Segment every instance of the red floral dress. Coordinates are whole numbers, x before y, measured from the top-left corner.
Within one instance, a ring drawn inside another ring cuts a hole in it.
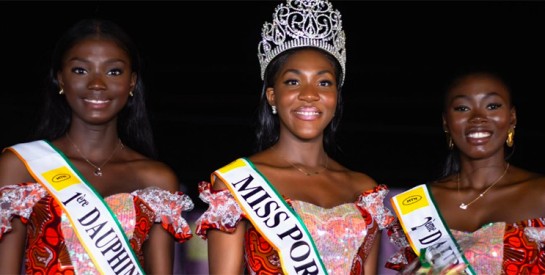
[[[477,274],[510,274],[514,275],[523,274],[545,274],[545,218],[535,218],[514,223],[496,222],[487,224],[473,232],[467,232],[450,229],[452,236],[455,238],[466,258]],[[406,236],[402,234],[397,234],[393,237],[394,241],[401,250],[388,260],[386,267],[396,270],[402,270],[410,262],[416,258],[416,254],[412,250],[406,239]]]
[[[99,274],[75,233],[67,217],[53,197],[52,198],[38,182],[0,187],[0,239],[11,231],[11,220],[18,216],[27,227],[27,242],[25,256],[25,269],[27,274]],[[182,216],[182,211],[190,211],[193,207],[193,203],[189,197],[181,192],[172,193],[155,187],[150,187],[130,193],[115,194],[104,199],[118,219],[138,258],[143,266],[143,256],[142,245],[147,239],[151,228],[154,223],[158,223],[173,236],[177,242],[183,242],[191,238],[192,234],[187,222]]]
[[[326,209],[309,203],[287,199],[287,203],[298,213],[311,235],[315,243],[324,264],[329,274],[364,274],[363,265],[379,230],[388,226],[394,221],[394,217],[383,203],[384,198],[388,192],[387,186],[381,185],[373,189],[362,193],[354,203],[349,203]],[[211,184],[207,182],[199,183],[200,199],[209,204],[209,208],[197,221],[196,234],[205,239],[208,229],[218,229],[225,232],[234,232],[238,223],[247,217],[228,190],[214,191],[210,189]],[[245,240],[244,244],[246,267],[247,272],[251,274],[283,274],[278,253],[254,227],[250,226],[245,234]]]

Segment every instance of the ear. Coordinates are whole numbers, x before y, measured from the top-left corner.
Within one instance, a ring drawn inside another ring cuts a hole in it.
[[[446,119],[443,113],[442,118],[442,124],[444,132],[449,132],[448,125],[446,121]]]
[[[516,111],[515,107],[512,107],[510,111],[510,124],[513,128],[516,127],[517,122],[517,118]]]
[[[276,105],[274,88],[270,87],[266,89],[265,93],[266,93],[267,100],[269,104],[269,105],[274,106]]]
[[[134,90],[136,83],[137,79],[137,75],[134,71],[131,75],[130,87],[129,91],[134,91]]]
[[[61,72],[59,72],[61,71],[57,72],[57,80],[59,88],[62,90],[64,86],[64,83]]]

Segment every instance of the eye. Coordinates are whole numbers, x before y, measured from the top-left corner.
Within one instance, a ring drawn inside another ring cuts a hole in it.
[[[464,112],[469,110],[469,107],[468,107],[464,105],[460,105],[456,106],[452,109],[455,111],[460,112]]]
[[[76,74],[85,74],[86,72],[86,70],[80,67],[75,67],[71,69],[72,72]]]
[[[319,85],[324,87],[328,87],[333,85],[333,82],[329,80],[322,80],[324,81],[320,81]]]
[[[299,82],[297,80],[293,79],[287,79],[289,80],[285,80],[284,83],[284,84],[292,86],[298,85]]]
[[[502,106],[502,104],[496,103],[492,103],[487,105],[487,109],[491,110],[495,110],[501,108]]]
[[[119,69],[111,69],[113,70],[109,70],[107,74],[111,76],[118,76],[122,74],[123,74],[123,70]]]

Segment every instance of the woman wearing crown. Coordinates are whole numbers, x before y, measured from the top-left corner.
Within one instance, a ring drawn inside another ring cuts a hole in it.
[[[196,234],[208,240],[209,274],[240,274],[244,272],[251,274],[376,274],[380,230],[393,222],[394,216],[383,206],[383,200],[388,191],[385,186],[376,184],[369,176],[346,168],[330,156],[335,146],[334,135],[339,124],[342,109],[341,92],[345,74],[345,37],[339,12],[328,1],[289,1],[285,4],[279,4],[273,15],[273,22],[264,24],[258,50],[263,86],[258,116],[259,124],[257,132],[258,152],[248,157],[240,158],[214,172],[210,182],[199,183],[200,197],[210,206],[197,222]]]

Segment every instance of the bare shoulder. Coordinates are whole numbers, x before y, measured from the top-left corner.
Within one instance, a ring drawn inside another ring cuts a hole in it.
[[[34,180],[28,172],[24,164],[11,150],[6,150],[0,154],[0,187],[10,185],[28,182],[34,182]]]
[[[350,170],[348,170],[348,174],[350,178],[350,182],[353,182],[355,185],[357,190],[359,190],[359,193],[370,190],[374,189],[378,184],[377,183],[373,178],[366,174],[361,172]]]
[[[131,170],[135,172],[141,184],[147,187],[158,187],[162,189],[168,190],[172,192],[179,190],[179,183],[178,178],[176,174],[172,168],[166,164],[160,161],[155,160],[146,158],[142,158],[131,163]]]
[[[344,182],[350,186],[351,190],[358,195],[366,191],[372,190],[378,185],[376,181],[370,176],[362,172],[358,171],[352,170],[334,161],[330,169],[334,175],[340,175],[336,182]]]
[[[529,192],[533,193],[537,195],[541,198],[540,202],[541,201],[545,200],[545,175],[528,171],[523,170],[522,169],[520,173],[521,175],[516,182],[523,186],[524,193]]]

